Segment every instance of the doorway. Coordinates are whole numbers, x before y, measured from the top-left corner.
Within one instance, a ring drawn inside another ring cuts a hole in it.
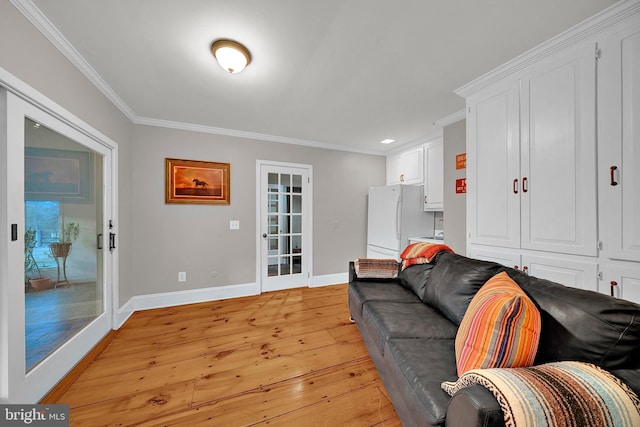
[[[0,343],[5,350],[0,355],[1,401],[9,403],[33,403],[39,400],[93,347],[107,334],[113,325],[114,267],[114,253],[103,247],[103,235],[115,232],[105,227],[105,219],[114,220],[115,180],[113,171],[115,144],[65,112],[59,113],[50,108],[42,108],[39,102],[16,94],[0,87],[0,110],[3,116],[0,122],[0,161],[6,165],[6,181],[1,192],[8,202],[7,214],[0,219],[12,233],[0,247],[2,259],[8,261],[7,272],[0,281],[0,297],[7,302],[0,319]]]
[[[311,265],[311,166],[274,162],[258,161],[257,167],[258,171],[258,232],[259,264],[258,268],[260,288],[262,292],[308,286],[310,281]]]

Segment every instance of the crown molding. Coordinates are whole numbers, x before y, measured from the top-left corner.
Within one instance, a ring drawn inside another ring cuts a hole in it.
[[[441,138],[443,137],[443,130],[444,129],[440,128],[432,133],[423,136],[406,143],[393,148],[385,153],[386,156],[393,155],[399,153]]]
[[[533,64],[566,48],[577,44],[640,12],[640,0],[623,0],[617,3],[559,34],[476,79],[455,90],[454,93],[464,98],[523,70]]]
[[[127,117],[132,121],[136,118],[133,111],[103,79],[95,70],[57,29],[45,15],[33,4],[31,0],[9,0],[42,34],[93,84]]]
[[[167,128],[173,129],[228,136],[240,138],[257,140],[288,144],[304,146],[331,150],[344,151],[365,154],[384,156],[386,154],[380,151],[360,149],[344,145],[326,143],[287,137],[222,128],[195,124],[143,117],[137,117],[133,122],[138,125],[142,125]]]
[[[443,128],[466,118],[465,110],[463,109],[435,121],[434,124],[435,125]]]

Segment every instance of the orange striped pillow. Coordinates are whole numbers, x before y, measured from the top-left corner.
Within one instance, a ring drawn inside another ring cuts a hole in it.
[[[533,365],[537,350],[541,328],[541,317],[537,308],[525,293],[504,271],[490,278],[480,289],[471,301],[457,332],[455,343],[455,351],[458,376],[471,369],[513,367],[524,367]]]

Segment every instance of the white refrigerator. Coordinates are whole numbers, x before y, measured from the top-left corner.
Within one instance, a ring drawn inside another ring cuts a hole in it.
[[[399,184],[381,187],[373,187],[369,189],[368,200],[367,249],[367,258],[394,258],[399,261],[400,254],[409,243],[409,237],[416,236],[431,237],[434,232],[434,212],[424,212],[424,191],[422,186],[416,186]]]

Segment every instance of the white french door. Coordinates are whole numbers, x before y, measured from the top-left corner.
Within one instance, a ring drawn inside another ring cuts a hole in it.
[[[258,214],[259,280],[261,292],[309,286],[311,266],[311,189],[310,180],[311,166],[258,161]]]
[[[6,173],[0,195],[6,202],[7,209],[0,214],[0,224],[10,235],[0,234],[0,257],[4,271],[0,277],[0,298],[2,305],[0,322],[0,403],[36,403],[93,347],[106,335],[113,325],[113,253],[110,249],[110,233],[115,233],[113,226],[115,144],[93,135],[79,119],[47,100],[47,105],[0,87],[0,161]],[[70,243],[63,255],[53,249],[59,245],[70,226],[77,229],[78,234],[71,231]],[[28,279],[49,278],[49,286],[41,287]]]

